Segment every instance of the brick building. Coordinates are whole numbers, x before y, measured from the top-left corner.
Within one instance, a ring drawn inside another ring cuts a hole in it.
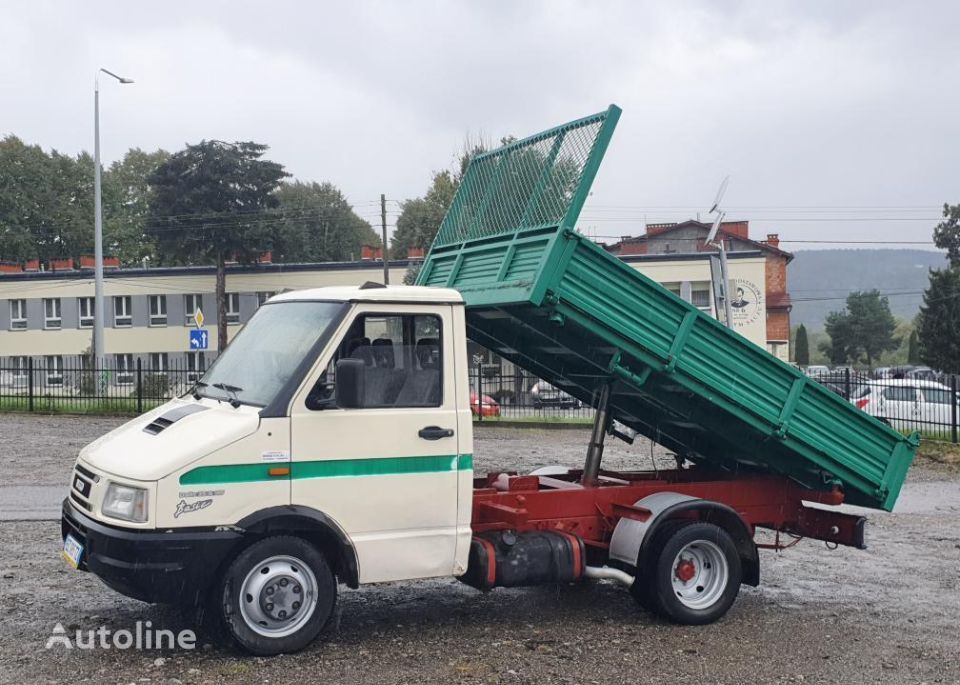
[[[791,299],[787,288],[787,266],[793,258],[792,254],[779,248],[778,234],[768,234],[764,240],[752,240],[749,235],[749,221],[722,222],[720,230],[728,254],[736,257],[748,252],[762,256],[764,261],[763,291],[762,296],[765,309],[766,337],[767,349],[782,359],[789,360],[790,322]],[[705,243],[711,224],[689,219],[688,222],[649,224],[645,235],[624,238],[606,249],[628,262],[703,254],[705,258],[718,249]],[[739,280],[731,276],[733,293],[741,287]]]

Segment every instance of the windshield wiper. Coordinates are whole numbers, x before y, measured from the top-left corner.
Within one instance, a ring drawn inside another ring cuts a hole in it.
[[[238,393],[243,391],[243,388],[237,386],[224,383],[216,383],[211,386],[224,391],[231,395],[230,403],[232,407],[237,408],[243,403],[238,398]]]

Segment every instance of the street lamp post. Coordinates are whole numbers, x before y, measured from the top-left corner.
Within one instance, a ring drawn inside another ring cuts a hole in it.
[[[95,284],[94,323],[94,344],[95,366],[102,369],[104,360],[104,312],[103,289],[103,246],[102,223],[101,174],[99,122],[99,74],[102,72],[114,78],[122,84],[132,84],[134,80],[122,77],[101,67],[95,74],[95,190]]]

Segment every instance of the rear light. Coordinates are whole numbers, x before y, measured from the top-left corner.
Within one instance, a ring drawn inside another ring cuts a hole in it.
[[[856,407],[861,410],[865,409],[869,401],[866,397],[862,399],[856,401]]]

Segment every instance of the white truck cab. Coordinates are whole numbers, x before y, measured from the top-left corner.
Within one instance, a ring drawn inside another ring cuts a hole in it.
[[[472,440],[463,302],[455,290],[370,284],[293,292],[274,296],[260,309],[192,391],[128,422],[84,448],[78,458],[63,518],[66,556],[79,568],[92,571],[121,593],[148,601],[188,604],[213,599],[234,638],[250,651],[268,653],[297,649],[314,637],[326,621],[335,599],[335,577],[347,585],[464,574],[471,540]]]

